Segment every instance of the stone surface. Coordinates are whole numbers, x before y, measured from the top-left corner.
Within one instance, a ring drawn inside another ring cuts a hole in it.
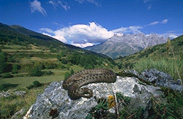
[[[0,93],[0,98],[3,97],[8,97],[13,95],[20,96],[24,96],[26,93],[26,91],[14,91],[16,92],[10,91],[3,91],[1,92]]]
[[[16,91],[15,90],[14,95],[19,96],[24,96],[26,93],[26,91]]]
[[[0,98],[3,97],[8,97],[12,94],[8,91],[5,92],[6,91],[4,91],[2,92],[0,92]]]
[[[77,100],[71,100],[68,96],[68,95],[67,91],[62,88],[62,81],[60,82],[53,82],[45,89],[44,93],[40,95],[37,97],[37,101],[31,107],[24,118],[25,119],[53,119],[51,118],[58,119],[84,119],[87,115],[90,110],[97,105],[97,101],[94,97],[98,98],[108,98],[109,95],[113,95],[113,92],[119,92],[126,96],[133,98],[133,99],[138,98],[140,102],[133,104],[133,108],[140,106],[147,108],[148,105],[150,100],[151,96],[153,96],[157,98],[162,96],[162,92],[158,90],[161,88],[148,85],[143,85],[139,84],[139,80],[136,78],[131,77],[127,77],[123,78],[118,76],[116,82],[114,83],[97,83],[89,84],[82,87],[87,87],[92,90],[93,90],[93,96],[92,98],[88,99],[84,98],[81,98]],[[111,110],[111,112],[115,112],[113,111]]]
[[[182,92],[183,90],[183,86],[181,84],[181,79],[175,80],[168,74],[163,72],[161,72],[155,69],[148,69],[150,70],[146,70],[143,72],[141,74],[134,70],[126,71],[126,73],[130,73],[129,72],[133,74],[137,77],[147,82],[149,82],[155,84],[155,85],[163,87],[172,89],[173,90]]]

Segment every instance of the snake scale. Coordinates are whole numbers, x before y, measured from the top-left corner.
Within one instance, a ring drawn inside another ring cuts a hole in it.
[[[116,75],[113,71],[106,69],[89,69],[87,70],[83,70],[70,76],[70,77],[65,80],[64,81],[62,85],[65,90],[68,90],[68,94],[69,96],[72,100],[76,100],[82,97],[89,98],[91,98],[93,95],[93,91],[87,88],[81,88],[81,87],[90,83],[101,83],[99,82],[114,83],[116,80]]]

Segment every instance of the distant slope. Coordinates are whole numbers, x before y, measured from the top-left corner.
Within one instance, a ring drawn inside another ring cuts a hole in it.
[[[119,36],[115,34],[113,37],[109,39],[105,42],[101,44],[91,47],[85,48],[88,50],[94,51],[95,52],[104,54],[113,58],[116,58],[120,56],[127,56],[129,55],[137,52],[148,47],[163,43],[167,42],[166,41],[163,37],[156,34],[151,34],[147,35],[140,33],[136,34],[129,34],[121,36]]]
[[[124,65],[133,64],[134,64],[140,60],[143,59],[148,58],[155,59],[153,60],[157,59],[157,60],[161,58],[173,58],[173,55],[171,51],[168,52],[166,44],[167,43],[163,44],[162,44],[154,46],[138,52],[129,56],[123,57],[121,57],[115,60],[116,62],[121,63]],[[171,41],[171,47],[172,47],[176,57],[182,59],[183,57],[183,35],[180,36],[172,40]]]

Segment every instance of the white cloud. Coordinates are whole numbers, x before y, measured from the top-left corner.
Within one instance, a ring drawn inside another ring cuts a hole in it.
[[[161,20],[163,21],[160,23],[165,24],[168,22],[168,19],[163,19],[165,20]]]
[[[159,24],[159,21],[155,21],[150,23],[149,22],[148,26]]]
[[[155,21],[148,24],[145,26],[150,26],[160,24],[166,24],[168,21],[168,19],[165,19],[161,21]]]
[[[169,37],[174,39],[175,38],[179,37],[175,34],[169,34]]]
[[[82,43],[84,44],[80,43],[82,44],[76,43],[71,43],[71,45],[72,45],[83,48],[85,47],[92,46],[95,44],[93,43]]]
[[[48,33],[54,34],[54,31],[52,29],[46,28],[42,28],[39,30],[44,31]]]
[[[172,39],[177,38],[179,36],[177,34],[173,33],[166,33],[162,35],[167,38],[168,37]]]
[[[55,9],[60,6],[66,10],[69,10],[70,8],[71,7],[67,4],[68,3],[63,1],[57,0],[51,0],[47,3],[50,3]]]
[[[41,28],[40,30],[45,33],[46,31],[49,34],[54,34],[51,36],[65,43],[72,44],[76,46],[78,46],[82,47],[94,45],[94,44],[103,42],[107,39],[112,37],[115,34],[111,31],[108,31],[108,30],[99,25],[94,22],[92,22],[88,24],[90,25],[81,24],[75,25],[68,27],[63,28],[55,31],[50,30],[52,29],[45,28]]]
[[[121,33],[121,35],[127,33],[139,33],[142,31],[138,30],[144,28],[140,26],[130,26],[128,27],[123,27],[113,30],[112,31],[112,32],[117,33]]]
[[[57,5],[58,6],[55,2],[56,1],[50,0],[48,3],[51,4],[56,10]]]
[[[30,2],[31,12],[34,13],[36,11],[40,12],[42,15],[46,16],[47,15],[46,10],[42,7],[40,2],[37,0],[32,1],[34,2]]]

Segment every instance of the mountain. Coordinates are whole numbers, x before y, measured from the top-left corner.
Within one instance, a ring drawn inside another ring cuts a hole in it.
[[[121,36],[120,36],[116,34],[111,38],[109,39],[105,42],[98,45],[93,46],[85,48],[88,50],[95,51],[93,52],[101,53],[113,58],[116,58],[120,56],[127,56],[131,54],[135,53],[141,50],[158,44],[164,43],[167,41],[163,37],[156,34],[150,34],[146,35],[142,33],[137,33],[139,34],[128,34]]]

